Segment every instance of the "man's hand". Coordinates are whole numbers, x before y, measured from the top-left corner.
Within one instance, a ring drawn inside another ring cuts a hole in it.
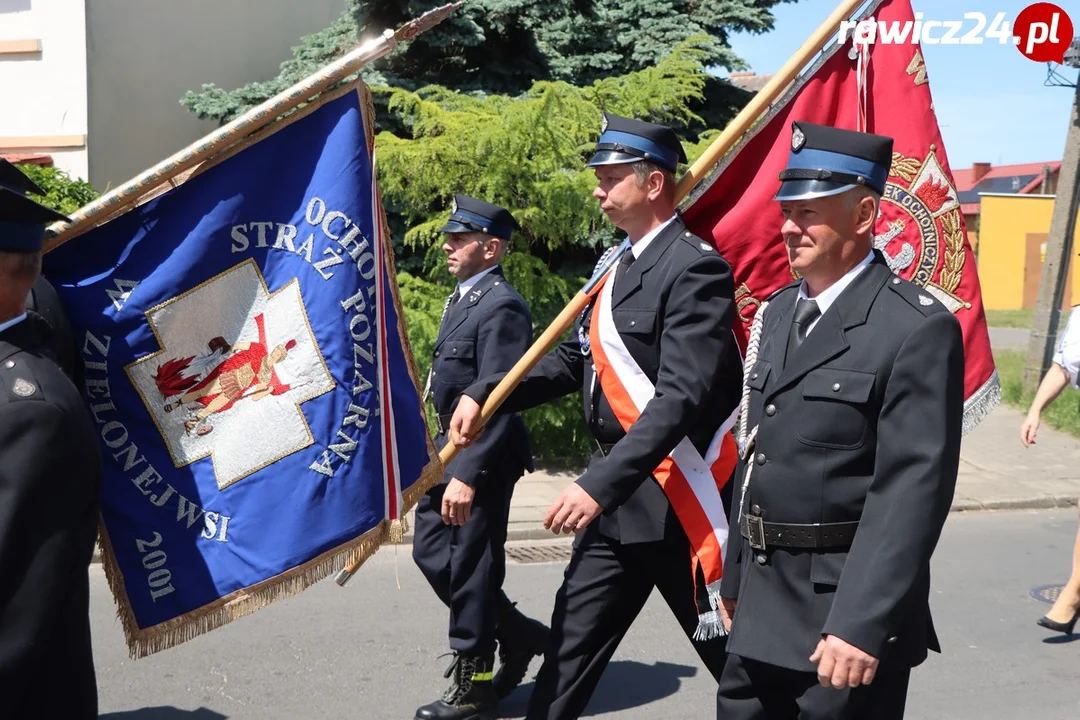
[[[583,489],[575,483],[571,483],[561,494],[548,510],[544,522],[544,527],[551,530],[555,534],[577,532],[584,530],[604,509]]]
[[[1029,413],[1022,423],[1020,431],[1022,443],[1027,447],[1035,443],[1036,436],[1040,423],[1040,417],[1038,413]]]
[[[724,629],[730,632],[732,624],[732,620],[736,609],[737,600],[733,598],[720,597],[719,610]]]
[[[456,478],[452,478],[444,491],[441,508],[442,517],[445,524],[463,526],[471,516],[471,508],[475,494],[475,489]]]
[[[875,658],[836,636],[828,635],[820,641],[809,661],[818,665],[817,677],[822,687],[838,689],[852,688],[870,684],[875,676],[879,661]]]
[[[451,442],[461,448],[465,448],[472,444],[484,429],[480,426],[481,406],[469,396],[462,394],[459,399],[451,420],[448,435]]]

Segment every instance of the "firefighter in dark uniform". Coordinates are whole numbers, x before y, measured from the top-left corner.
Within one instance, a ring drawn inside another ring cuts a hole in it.
[[[97,692],[91,645],[89,613],[89,572],[97,531],[102,466],[94,425],[77,388],[58,366],[48,345],[49,326],[38,314],[25,312],[26,297],[40,271],[45,224],[67,218],[25,197],[25,183],[6,170],[0,174],[0,578],[0,686],[3,690],[4,716],[29,720],[61,718],[79,720],[97,717]]]
[[[726,720],[889,720],[903,717],[910,670],[939,648],[929,609],[930,560],[950,508],[958,470],[964,402],[964,352],[959,321],[927,291],[894,275],[871,241],[892,158],[892,138],[797,122],[792,126],[792,147],[777,197],[785,219],[782,232],[791,266],[802,278],[773,294],[758,312],[760,344],[747,350],[749,410],[740,434],[742,449],[731,519],[741,542],[730,542],[721,591],[723,611],[731,620],[727,661],[718,692],[717,717]]]
[[[63,306],[55,289],[43,275],[38,275],[26,297],[25,309],[36,313],[46,320],[52,329],[49,339],[49,344],[53,355],[60,366],[80,389],[83,384],[83,375],[81,359]],[[0,184],[20,194],[45,195],[44,191],[14,165],[0,157]]]
[[[57,292],[44,275],[40,275],[33,285],[26,299],[25,310],[34,312],[47,321],[51,329],[49,345],[54,357],[61,368],[72,380],[81,391],[84,381],[84,369],[81,357],[64,308]]]
[[[505,574],[505,545],[511,496],[516,482],[533,464],[524,421],[516,415],[504,415],[491,424],[489,437],[457,455],[446,467],[443,481],[417,503],[413,557],[438,596],[450,609],[449,646],[456,656],[448,673],[453,679],[443,698],[416,711],[420,720],[471,720],[487,713],[524,678],[531,658],[542,653],[548,628],[520,613],[501,590]],[[519,223],[504,208],[462,195],[456,195],[449,220],[443,228],[449,271],[459,282],[445,306],[424,395],[432,400],[440,431],[435,441],[440,450],[447,441],[445,432],[460,393],[480,377],[509,370],[532,344],[532,322],[527,304],[506,279],[499,264]],[[496,646],[501,660],[498,674],[492,673]]]
[[[570,720],[581,715],[615,650],[654,589],[658,588],[708,669],[718,680],[725,658],[723,636],[695,639],[701,621],[689,540],[667,496],[652,474],[680,440],[686,436],[702,454],[737,405],[741,386],[741,359],[731,330],[736,317],[732,269],[713,247],[688,231],[675,209],[675,172],[685,157],[677,135],[665,126],[607,114],[591,165],[600,183],[594,194],[611,222],[625,231],[631,244],[616,265],[611,305],[618,336],[656,391],[627,433],[597,380],[590,335],[595,303],[582,314],[576,334],[542,359],[499,409],[505,413],[531,407],[583,390],[585,419],[599,446],[583,476],[567,488],[549,512],[545,525],[554,532],[577,532],[572,555],[553,611],[551,636],[529,705],[528,720]],[[466,391],[453,420],[454,441],[462,445],[482,441],[486,430],[473,439],[480,403],[502,377],[486,378]]]

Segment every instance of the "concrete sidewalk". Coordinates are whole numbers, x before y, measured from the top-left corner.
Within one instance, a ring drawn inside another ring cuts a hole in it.
[[[1036,444],[1026,449],[1020,441],[1019,430],[1024,413],[1001,404],[986,419],[963,440],[957,486],[952,507],[953,511],[1016,509],[1061,507],[1074,505],[1080,497],[1080,440],[1044,425],[1040,428]],[[541,526],[547,510],[566,485],[579,477],[575,472],[552,473],[539,471],[526,475],[519,481],[512,500],[509,529],[509,540],[533,539],[553,536]]]

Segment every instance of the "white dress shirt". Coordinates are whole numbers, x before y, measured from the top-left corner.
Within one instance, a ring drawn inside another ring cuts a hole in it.
[[[872,261],[874,256],[872,251],[867,257],[828,288],[822,291],[814,298],[819,310],[819,314],[807,328],[807,337],[818,322],[840,295],[851,283]],[[797,301],[803,299],[807,299],[805,284],[805,279],[800,285]]]
[[[480,280],[499,266],[497,265],[486,269],[480,272],[466,280],[458,284],[459,299],[464,298],[465,296]]]
[[[636,242],[631,244],[631,249],[635,260],[641,257],[647,246],[669,225],[676,220],[677,215],[673,215],[672,217],[648,233]]]

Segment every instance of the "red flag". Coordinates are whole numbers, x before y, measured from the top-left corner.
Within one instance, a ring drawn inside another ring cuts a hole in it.
[[[884,253],[895,273],[922,286],[955,313],[963,329],[966,359],[964,432],[976,426],[1000,401],[1000,388],[991,350],[975,262],[934,110],[925,63],[918,44],[875,44],[855,52],[850,38],[844,45],[834,43],[750,131],[694,193],[691,205],[683,212],[686,223],[698,235],[711,238],[735,271],[743,347],[755,310],[767,296],[793,279],[780,233],[783,220],[778,202],[772,199],[779,186],[778,175],[789,157],[792,121],[804,121],[894,137],[893,161],[873,244]],[[915,21],[909,0],[880,0],[866,11],[882,23]]]

